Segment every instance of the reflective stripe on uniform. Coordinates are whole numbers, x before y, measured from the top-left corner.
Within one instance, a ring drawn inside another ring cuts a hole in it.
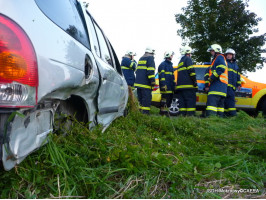
[[[133,67],[134,63],[135,62],[131,62],[130,67],[131,69]]]
[[[178,71],[188,70],[187,69],[186,67],[181,67],[183,68],[179,68]]]
[[[196,111],[196,108],[187,108],[187,111]]]
[[[130,68],[125,66],[121,66],[122,69],[126,69],[130,70]]]
[[[209,76],[209,73],[207,73],[203,76]]]
[[[185,62],[180,62],[182,63],[179,63],[178,67],[182,66],[184,63]]]
[[[139,64],[146,64],[148,62],[146,60],[142,60],[137,63]]]
[[[149,75],[148,78],[150,79],[151,78],[155,78],[155,75]]]
[[[150,107],[142,107],[139,109],[146,110],[150,110]]]
[[[147,67],[143,66],[138,66],[137,69],[147,69]]]
[[[195,76],[197,74],[195,73],[190,73],[190,76]]]
[[[228,82],[228,79],[221,77],[220,78],[221,82],[226,83]]]
[[[211,106],[207,106],[206,110],[208,110],[212,111],[217,112],[218,108],[217,110],[217,107]]]
[[[236,111],[236,108],[228,108],[223,110],[226,112],[235,111]]]
[[[147,70],[150,70],[155,71],[155,68],[153,67],[147,67]]]
[[[174,74],[171,72],[165,72],[165,74],[172,75]]]
[[[218,107],[217,106],[217,111],[220,112],[224,112],[224,108]]]
[[[194,68],[194,66],[192,65],[187,67],[188,70]]]
[[[228,67],[228,71],[231,71],[237,74],[239,73],[233,69],[229,68]]]
[[[134,85],[135,87],[139,87],[144,88],[151,89],[151,86],[147,85],[139,84],[135,83]]]
[[[161,94],[172,94],[174,92],[172,91],[160,91]]]
[[[227,67],[223,65],[219,65],[215,68],[222,68],[226,69]]]
[[[235,86],[231,85],[233,84],[228,84],[228,86],[233,88],[235,91]]]
[[[180,108],[180,111],[187,111],[187,108]]]
[[[216,71],[215,69],[213,72],[213,74],[215,77],[219,77],[219,76]]]
[[[165,81],[166,79],[165,78],[161,78],[160,81]]]
[[[159,73],[160,76],[161,73],[165,73],[165,70],[161,70]]]
[[[184,88],[194,88],[194,86],[192,85],[180,85],[175,87],[177,88],[175,89]]]
[[[226,93],[213,91],[211,91],[207,94],[210,95],[218,95],[226,97]]]

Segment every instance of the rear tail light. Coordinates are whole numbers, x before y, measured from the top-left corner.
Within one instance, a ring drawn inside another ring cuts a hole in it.
[[[36,55],[32,44],[27,35],[20,26],[10,19],[0,14],[0,107],[33,107],[37,102],[38,76],[38,72]]]

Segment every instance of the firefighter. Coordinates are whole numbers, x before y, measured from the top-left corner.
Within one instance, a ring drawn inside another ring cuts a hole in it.
[[[206,113],[206,116],[215,115],[222,117],[224,116],[224,102],[227,94],[228,76],[228,71],[226,59],[222,53],[222,49],[220,45],[216,44],[212,44],[208,49],[207,52],[210,52],[213,58],[213,59],[208,75],[205,76],[205,85],[206,83],[205,89],[208,94]]]
[[[154,88],[155,84],[155,63],[154,61],[155,49],[150,47],[146,47],[145,54],[140,58],[136,71],[136,80],[134,85],[137,89],[137,93],[140,107],[139,106],[140,110],[143,114],[149,114],[150,110],[151,103],[152,97],[152,89]]]
[[[192,50],[190,47],[186,46],[181,49],[181,53],[182,57],[178,65],[177,71],[178,70],[176,89],[177,97],[179,100],[180,111],[180,115],[186,116],[186,115],[190,116],[194,116],[195,115],[196,107],[196,92],[198,87],[197,84],[196,75],[192,60],[191,58]]]
[[[226,50],[225,54],[228,66],[228,78],[227,97],[226,95],[224,106],[225,110],[225,116],[236,116],[235,99],[235,93],[236,89],[240,90],[241,89],[241,85],[240,74],[238,66],[236,62],[235,55],[236,54],[234,50],[230,48]]]
[[[164,59],[165,59],[159,66],[158,70],[159,78],[159,82],[161,97],[161,104],[160,115],[168,115],[168,109],[170,106],[172,101],[174,89],[175,89],[175,81],[173,71],[173,63],[171,62],[173,57],[174,53],[173,51],[166,51],[164,54]]]
[[[124,76],[129,87],[132,87],[130,88],[134,89],[135,76],[134,73],[136,69],[136,62],[134,61],[134,57],[136,54],[132,51],[127,51],[125,55],[122,59],[121,66]]]

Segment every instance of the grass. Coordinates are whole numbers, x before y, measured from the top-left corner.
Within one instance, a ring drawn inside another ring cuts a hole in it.
[[[180,117],[166,118],[158,115],[159,110],[153,107],[151,116],[146,116],[136,112],[130,112],[127,117],[117,119],[103,134],[100,126],[92,130],[88,130],[86,125],[74,121],[70,128],[58,130],[55,134],[50,134],[49,143],[28,157],[20,165],[8,172],[0,171],[0,198],[223,198],[258,197],[265,194],[266,173],[266,121],[261,116],[255,119],[250,117],[243,112],[239,112],[238,116],[230,119],[213,117],[206,119],[194,117]],[[260,193],[208,193],[207,189],[258,189]]]

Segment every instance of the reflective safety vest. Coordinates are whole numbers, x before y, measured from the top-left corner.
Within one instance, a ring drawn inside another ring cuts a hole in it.
[[[220,81],[226,84],[228,84],[228,67],[225,68],[224,74],[223,72],[220,76],[216,73],[216,70],[212,71],[212,67],[214,64],[218,56],[216,56],[216,57],[213,61],[210,68],[209,69],[209,77],[211,77],[212,73],[217,77],[219,77]],[[220,54],[222,57],[223,55],[224,61],[225,59],[226,66],[228,66],[226,59],[224,56],[225,55]]]
[[[205,75],[204,80],[205,78],[205,86],[210,88],[209,89],[208,95],[217,95],[225,97],[227,96],[228,76],[228,68],[227,63],[225,58],[222,54],[218,54],[213,61],[211,66]]]

